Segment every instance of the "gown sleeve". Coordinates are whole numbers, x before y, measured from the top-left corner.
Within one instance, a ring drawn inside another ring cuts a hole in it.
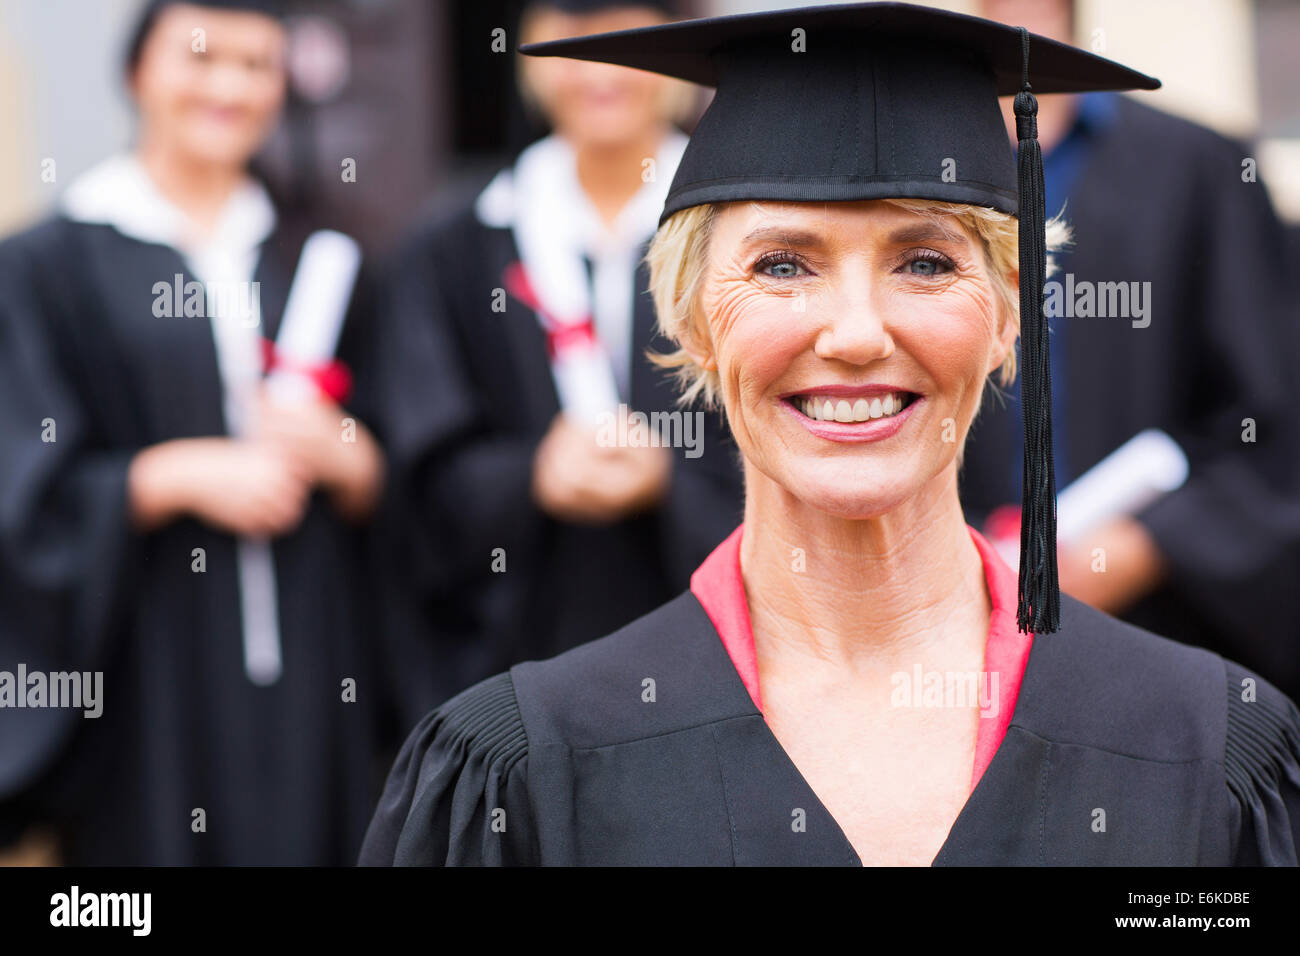
[[[73,258],[60,248],[55,227],[50,224],[0,245],[0,474],[0,669],[12,671],[20,661],[31,670],[103,670],[130,587],[136,544],[128,519],[127,474],[136,449],[108,443],[97,424],[93,403],[86,399],[59,335],[60,317],[75,315],[78,307],[66,276],[56,276]],[[0,800],[30,783],[50,761],[71,730],[72,709],[13,710],[0,724]],[[93,307],[82,304],[86,321],[93,319]]]
[[[394,765],[363,844],[359,861],[362,866],[485,866],[524,865],[536,862],[535,837],[526,785],[527,741],[510,674],[501,674],[468,689],[426,716],[409,736]]]
[[[459,217],[447,224],[436,223],[414,235],[389,262],[381,305],[386,321],[383,346],[385,425],[396,496],[406,504],[402,529],[403,559],[416,590],[422,594],[451,592],[474,573],[463,555],[483,556],[484,563],[496,546],[511,551],[536,531],[541,516],[531,497],[532,463],[538,441],[533,437],[496,433],[484,419],[478,397],[480,391],[457,333],[455,294],[447,285],[481,282],[485,298],[492,287],[471,269],[447,274],[447,264],[466,261],[466,249],[456,247],[455,226],[467,221]]]
[[[63,623],[56,636],[68,638],[68,645],[60,648],[69,664],[85,670],[99,661],[106,620],[127,585],[124,572],[134,545],[127,508],[127,473],[137,448],[114,446],[103,440],[76,382],[76,375],[63,361],[56,333],[57,313],[68,309],[53,284],[39,277],[43,264],[14,241],[0,249],[0,281],[5,291],[0,308],[0,459],[6,463],[0,471],[0,565],[15,590],[50,612],[48,624]],[[38,630],[53,640],[54,630]]]
[[[1236,865],[1297,866],[1297,848],[1300,843],[1300,713],[1293,702],[1269,683],[1230,661],[1227,666],[1227,688],[1228,700],[1225,762],[1233,856]]]

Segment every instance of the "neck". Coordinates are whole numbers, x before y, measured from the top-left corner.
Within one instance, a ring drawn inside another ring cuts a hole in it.
[[[183,212],[201,234],[207,234],[213,229],[232,194],[247,178],[243,167],[204,161],[187,155],[154,138],[146,136],[141,141],[136,155],[152,181],[163,196]]]
[[[656,157],[665,135],[665,129],[656,126],[642,135],[625,141],[614,143],[581,144],[576,146],[577,176],[581,187],[598,211],[606,224],[612,224],[622,210],[643,185],[644,159]]]
[[[873,519],[852,520],[835,517],[808,506],[752,468],[747,468],[747,494],[741,564],[760,664],[793,655],[837,664],[848,675],[919,654],[982,652],[992,610],[982,562],[967,527],[958,500],[955,468],[947,469],[914,498],[893,511]],[[976,649],[972,636],[981,637]]]

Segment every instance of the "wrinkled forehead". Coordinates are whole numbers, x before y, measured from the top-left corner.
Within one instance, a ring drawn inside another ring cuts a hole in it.
[[[880,199],[824,202],[801,202],[750,200],[716,204],[711,235],[720,242],[741,243],[748,241],[778,239],[784,235],[804,241],[841,238],[850,240],[883,237],[896,241],[923,241],[930,238],[951,241],[972,240],[976,238],[960,216],[943,205],[919,200]]]

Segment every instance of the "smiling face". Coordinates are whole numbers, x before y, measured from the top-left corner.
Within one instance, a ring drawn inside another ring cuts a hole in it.
[[[826,203],[730,203],[717,212],[709,242],[708,265],[699,301],[711,341],[691,356],[706,369],[716,368],[729,423],[749,465],[805,503],[843,518],[869,518],[890,512],[956,464],[957,455],[978,407],[986,377],[1004,362],[1017,332],[999,295],[980,239],[951,215],[920,213],[880,201]]]
[[[528,88],[555,129],[577,145],[600,147],[628,142],[665,122],[683,91],[682,83],[658,74],[603,63],[557,57],[522,57],[520,64]],[[579,16],[538,4],[522,27],[521,42],[530,43],[656,25],[666,19],[657,9],[630,4]]]
[[[253,12],[225,10],[185,4],[166,7],[150,31],[130,80],[131,92],[139,109],[144,134],[193,161],[242,166],[255,154],[276,121],[285,94],[285,32],[273,18]]]

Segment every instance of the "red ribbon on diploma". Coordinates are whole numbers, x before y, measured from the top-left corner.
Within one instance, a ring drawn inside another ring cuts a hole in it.
[[[578,345],[594,345],[597,341],[594,325],[590,317],[575,321],[560,321],[544,309],[521,263],[512,261],[504,270],[503,279],[507,292],[517,300],[537,314],[546,334],[549,357],[553,360],[558,353]]]
[[[309,363],[297,362],[278,351],[274,343],[266,338],[261,339],[264,371],[269,374],[273,369],[279,368],[310,379],[324,395],[337,403],[342,403],[350,396],[353,386],[353,378],[349,368],[343,361],[336,359],[326,363]]]

